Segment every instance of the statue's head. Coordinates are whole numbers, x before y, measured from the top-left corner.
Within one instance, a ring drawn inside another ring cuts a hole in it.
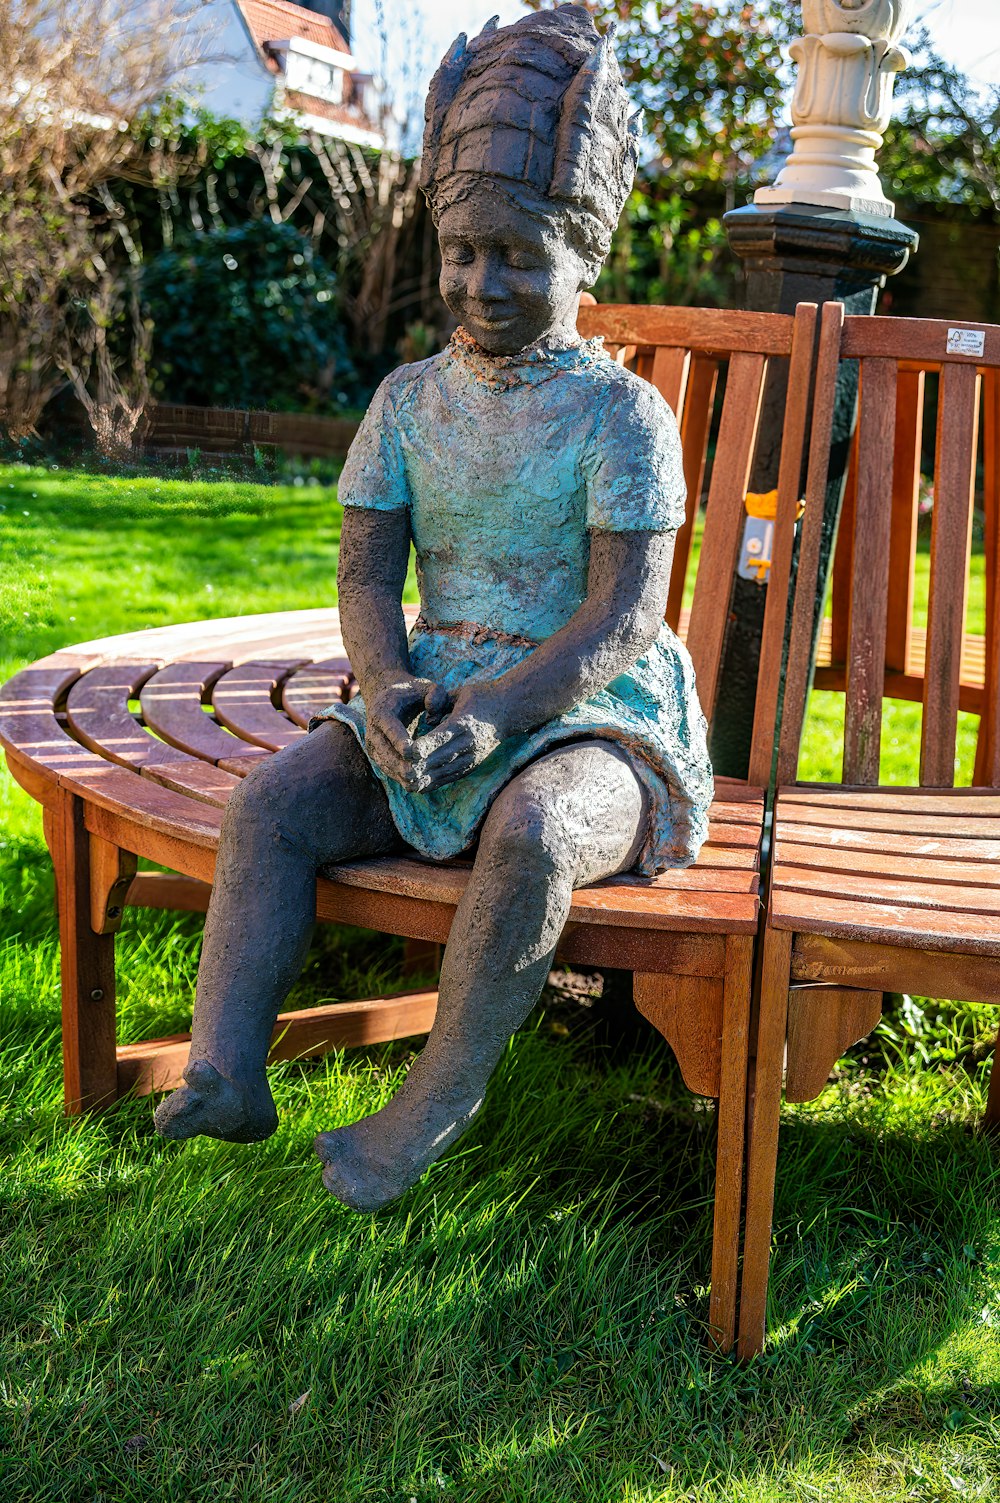
[[[450,309],[483,348],[495,354],[514,353],[574,316],[579,291],[595,282],[634,179],[641,122],[631,111],[609,35],[601,36],[583,6],[566,4],[499,29],[494,20],[470,43],[460,35],[437,71],[428,93],[421,183],[438,229],[442,253],[442,293]]]

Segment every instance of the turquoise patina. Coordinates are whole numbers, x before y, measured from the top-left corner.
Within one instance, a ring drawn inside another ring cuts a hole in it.
[[[543,344],[509,357],[488,357],[460,330],[442,354],[396,371],[382,384],[355,440],[340,480],[343,505],[408,512],[417,561],[422,613],[409,639],[412,670],[454,692],[465,682],[496,679],[568,622],[586,596],[591,530],[674,532],[683,520],[685,491],[676,419],[655,388],[610,360],[599,340],[559,349]],[[386,790],[397,829],[406,841],[429,858],[446,859],[469,848],[494,797],[520,768],[557,744],[584,738],[610,740],[624,746],[649,795],[649,830],[637,867],[645,876],[692,862],[706,837],[713,783],[691,659],[665,623],[651,650],[601,692],[529,734],[507,738],[482,764],[455,782],[424,793],[408,792],[372,764]],[[364,745],[366,708],[360,697],[322,712],[349,725]]]

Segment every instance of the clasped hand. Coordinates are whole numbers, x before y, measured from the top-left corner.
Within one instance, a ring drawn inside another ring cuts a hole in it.
[[[430,680],[409,675],[379,686],[366,705],[367,721],[366,747],[370,757],[382,772],[411,792],[426,792],[453,782],[483,762],[509,732],[504,727],[500,695],[491,692],[491,684],[463,686],[454,697]],[[431,729],[416,737],[411,730],[423,710]]]

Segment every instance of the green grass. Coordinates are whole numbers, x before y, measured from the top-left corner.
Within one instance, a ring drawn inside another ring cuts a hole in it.
[[[509,1048],[475,1129],[393,1212],[354,1216],[322,1193],[311,1135],[373,1109],[392,1092],[410,1055],[404,1044],[273,1070],[283,1126],[267,1144],[248,1149],[200,1141],[178,1148],[153,1137],[149,1101],[130,1102],[107,1118],[65,1121],[60,1112],[57,963],[51,880],[36,808],[6,777],[0,785],[0,1500],[4,1503],[163,1503],[231,1499],[251,1503],[495,1503],[633,1503],[995,1499],[1000,1481],[1000,1227],[996,1154],[973,1130],[985,1096],[992,1017],[984,1009],[914,998],[891,1007],[878,1035],[843,1061],[822,1099],[783,1118],[770,1351],[747,1371],[712,1355],[704,1344],[713,1158],[713,1111],[684,1091],[668,1051],[646,1030],[618,1039],[613,1023],[551,995]],[[3,674],[63,643],[164,621],[332,602],[339,513],[331,490],[0,468]],[[200,934],[196,918],[130,913],[119,946],[123,1038],[183,1028],[189,1013]],[[324,929],[294,1000],[298,1006],[400,984],[398,943]],[[833,739],[832,702],[813,720],[806,772],[821,776]],[[911,780],[914,748],[901,721],[888,772]]]

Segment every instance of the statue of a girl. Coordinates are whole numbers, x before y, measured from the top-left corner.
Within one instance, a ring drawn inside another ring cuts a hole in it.
[[[474,850],[476,856],[444,956],[436,1024],[395,1098],[377,1114],[316,1139],[327,1188],[348,1205],[370,1211],[398,1197],[470,1124],[506,1042],[539,998],[576,887],[631,870],[648,875],[693,861],[706,835],[712,780],[691,661],[663,620],[675,531],[684,516],[684,486],[676,421],[656,390],[576,335],[578,294],[595,282],[633,179],[638,135],[613,51],[582,6],[568,4],[454,43],[428,93],[423,185],[441,238],[443,298],[461,325],[442,354],[395,371],[378,390],[345,465],[339,490],[344,512],[338,580],[342,633],[362,693],[318,717],[309,736],[259,765],[227,806],[201,962],[186,1084],[160,1104],[155,1123],[164,1136],[262,1140],[277,1127],[264,1067],[276,1014],[303,965],[313,925],[316,875],[328,865],[405,850],[436,862]],[[422,613],[407,641],[400,604],[411,540],[416,552]]]

